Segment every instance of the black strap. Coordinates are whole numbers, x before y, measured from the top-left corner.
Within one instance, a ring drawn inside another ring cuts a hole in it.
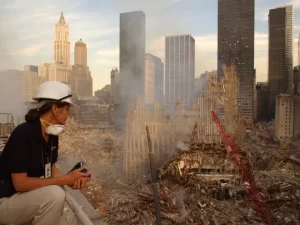
[[[57,100],[60,101],[61,101],[70,97],[72,97],[72,95],[67,95],[69,96],[66,96],[60,99]]]

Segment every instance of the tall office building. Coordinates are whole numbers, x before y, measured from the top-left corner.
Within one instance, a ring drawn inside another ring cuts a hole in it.
[[[87,66],[87,48],[85,43],[81,39],[75,43],[74,54],[74,65],[78,65]]]
[[[161,60],[161,59],[149,53],[148,52],[145,56],[145,103],[149,104],[153,104],[157,100],[160,104],[164,104],[164,65]]]
[[[269,63],[268,67],[269,69],[268,73],[269,93],[269,106],[268,110],[270,118],[274,118],[275,114],[275,104],[276,96],[282,93],[293,94],[293,5],[286,6],[277,8],[269,10]]]
[[[74,52],[74,65],[72,66],[72,70],[70,75],[68,78],[68,84],[71,85],[72,90],[74,93],[74,95],[83,96],[92,96],[93,94],[93,80],[91,76],[91,73],[88,66],[87,65],[87,49],[86,45],[81,38],[80,40],[75,43]]]
[[[120,100],[120,85],[119,76],[119,72],[117,68],[113,69],[112,68],[111,75],[111,103],[114,104],[118,104]]]
[[[70,51],[69,32],[69,28],[67,23],[66,25],[65,19],[62,12],[58,22],[55,26],[55,36],[53,52],[54,52],[53,59],[52,63],[40,63],[38,70],[38,76],[44,76],[48,80],[58,81],[67,83],[73,66],[70,65]]]
[[[68,24],[65,23],[65,20],[62,12],[58,23],[55,26],[55,32],[54,51],[54,61],[62,63],[68,65],[70,62],[70,51],[69,32],[69,28]]]
[[[192,104],[194,93],[195,65],[195,39],[190,35],[178,35],[174,36],[169,36],[165,37],[165,104],[170,105],[170,106],[175,105],[178,100],[182,105],[188,106]]]
[[[240,106],[240,111],[247,120],[252,121],[253,119],[253,108],[254,110],[253,102],[255,86],[254,55],[254,20],[255,0],[219,0],[218,3],[218,77],[223,76],[223,65],[230,65],[231,62],[234,61],[239,78],[240,88],[240,92],[238,97],[238,101]]]
[[[121,13],[120,16],[120,78],[120,92],[123,104],[129,106],[137,95],[144,100],[145,86],[145,13],[141,11],[134,11],[136,12]]]

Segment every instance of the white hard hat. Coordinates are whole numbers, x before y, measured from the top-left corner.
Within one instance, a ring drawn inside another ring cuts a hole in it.
[[[68,85],[65,84],[61,82],[55,81],[46,81],[40,85],[36,92],[36,94],[33,98],[33,100],[40,102],[48,102],[52,100],[64,102],[71,104],[73,104],[71,99],[72,95],[72,92]],[[36,104],[39,105],[41,104]]]

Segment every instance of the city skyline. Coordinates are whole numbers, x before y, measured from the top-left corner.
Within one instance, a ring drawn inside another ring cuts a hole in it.
[[[146,52],[159,56],[165,63],[165,55],[164,36],[183,34],[191,34],[196,39],[196,67],[195,76],[197,77],[206,70],[210,71],[217,69],[217,1],[205,2],[196,4],[196,0],[162,0],[159,4],[130,0],[125,5],[116,0],[109,2],[89,0],[85,2],[80,0],[72,1],[34,1],[36,6],[23,11],[24,1],[5,1],[0,8],[0,26],[3,38],[0,56],[1,61],[0,70],[13,69],[18,69],[22,70],[24,65],[29,64],[37,65],[41,62],[50,62],[53,57],[53,26],[58,20],[62,10],[69,25],[71,48],[71,61],[73,65],[73,49],[76,41],[82,38],[88,46],[88,63],[94,79],[94,91],[100,89],[110,82],[110,70],[119,66],[119,13],[143,9],[146,15]],[[255,9],[255,64],[257,81],[266,81],[268,73],[268,15],[269,9],[292,3],[294,7],[294,32],[293,36],[294,58],[294,66],[298,60],[297,48],[300,29],[300,1],[256,0]],[[48,11],[40,11],[41,4]]]

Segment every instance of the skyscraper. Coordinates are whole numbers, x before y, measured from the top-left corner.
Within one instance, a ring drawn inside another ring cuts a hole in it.
[[[179,100],[183,105],[188,106],[192,103],[194,94],[195,63],[195,39],[190,35],[178,35],[174,36],[169,36],[165,37],[165,104],[173,106]]]
[[[164,102],[164,65],[161,60],[161,59],[149,53],[148,52],[145,56],[145,103],[152,104],[156,101],[157,101],[161,104],[165,103]]]
[[[86,45],[81,38],[80,40],[75,43],[74,52],[74,64],[72,68],[71,74],[68,79],[68,84],[70,84],[73,92],[78,95],[81,96],[92,96],[93,92],[93,80],[91,76],[91,71],[90,73],[89,68],[87,65],[87,49]]]
[[[254,20],[255,0],[219,0],[218,3],[218,77],[223,76],[223,65],[229,66],[232,61],[234,61],[239,78],[240,88],[240,92],[238,97],[238,101],[240,106],[239,110],[247,120],[252,121],[253,119],[253,109],[254,107],[253,102],[255,85],[254,84],[255,80],[254,63]]]
[[[59,62],[67,65],[70,64],[70,50],[69,31],[69,26],[70,25],[66,24],[63,12],[61,14],[58,22],[55,26],[55,31],[54,50],[54,60],[57,62]]]
[[[75,43],[74,54],[74,65],[80,65],[87,66],[87,48],[85,43],[81,39]]]
[[[122,102],[126,105],[130,104],[137,95],[144,100],[145,86],[145,13],[141,11],[134,11],[136,12],[121,13],[120,16],[120,91]]]
[[[67,83],[71,72],[72,67],[70,63],[70,51],[69,32],[69,28],[67,23],[66,25],[65,19],[62,12],[58,22],[55,26],[55,35],[54,46],[53,50],[54,50],[53,60],[50,64],[48,63],[40,63],[38,70],[38,76],[44,76],[48,80],[58,81]]]
[[[275,113],[275,104],[276,96],[282,93],[286,93],[293,94],[293,27],[293,5],[288,5],[290,6],[286,6],[273,9],[270,9],[269,14],[269,70],[268,74],[269,92],[269,106],[268,110],[270,114],[269,117],[274,119]]]
[[[54,51],[54,60],[57,62],[64,63],[62,64],[69,65],[70,63],[70,51],[69,32],[69,28],[68,24],[65,23],[65,18],[64,20],[63,12],[61,12],[61,15],[59,21],[55,26],[55,32]]]
[[[120,99],[120,91],[119,76],[119,72],[117,68],[113,69],[112,68],[111,75],[111,103],[114,104],[118,104]]]

